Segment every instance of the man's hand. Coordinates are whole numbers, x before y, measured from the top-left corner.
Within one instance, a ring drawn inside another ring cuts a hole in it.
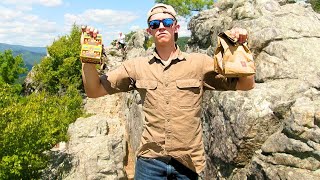
[[[83,25],[81,28],[82,32],[80,40],[81,46],[84,42],[84,33],[86,33],[90,35],[91,37],[95,38],[98,36],[96,35],[100,33],[99,32],[96,28],[88,26]]]
[[[244,90],[246,91],[254,88],[255,84],[254,75],[250,75],[252,76],[240,77],[239,78],[236,87],[237,90]],[[235,39],[237,39],[237,42],[241,44],[246,42],[248,37],[248,34],[246,29],[235,27],[237,28],[232,28],[230,31],[231,36]]]
[[[248,34],[246,29],[236,27],[234,28],[233,28],[230,30],[231,34],[232,37],[238,40],[236,41],[239,42],[241,44],[246,42],[248,37]]]

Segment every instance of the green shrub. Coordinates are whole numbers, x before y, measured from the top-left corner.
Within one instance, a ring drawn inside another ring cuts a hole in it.
[[[189,37],[179,37],[177,41],[177,45],[179,46],[182,51],[185,51],[185,45],[186,47],[188,40],[191,38]]]
[[[133,31],[129,32],[129,33],[125,35],[125,42],[128,42],[136,32],[134,31]]]
[[[0,139],[0,179],[39,179],[41,171],[47,166],[48,158],[44,152],[49,150],[57,143],[61,141],[67,141],[67,131],[69,124],[73,122],[79,117],[83,115],[82,98],[80,94],[82,90],[81,69],[81,64],[79,59],[80,45],[80,28],[74,26],[70,35],[62,37],[53,43],[48,49],[50,56],[43,59],[40,64],[35,67],[34,73],[35,77],[34,82],[40,86],[42,91],[26,96],[22,96],[22,85],[15,83],[20,75],[25,72],[25,70],[21,56],[13,57],[12,52],[8,51],[0,54]]]
[[[0,135],[0,179],[26,179],[39,178],[41,169],[45,168],[47,164],[47,156],[43,153],[51,148],[57,143],[61,141],[66,141],[68,138],[66,134],[68,125],[76,120],[80,116],[83,114],[81,106],[83,100],[75,88],[69,88],[64,96],[52,96],[47,93],[43,92],[39,94],[33,94],[27,97],[23,97],[4,108],[0,114],[0,131],[2,132]],[[5,88],[0,91],[5,96]]]
[[[20,74],[27,72],[27,68],[26,68],[22,58],[23,57],[19,56],[14,57],[11,50],[7,50],[3,52],[5,53],[0,52],[0,81],[1,79],[4,83],[13,84],[16,82]]]
[[[83,87],[81,75],[81,63],[79,54],[81,48],[80,41],[80,37],[81,33],[80,28],[74,25],[71,31],[70,35],[62,36],[59,40],[54,41],[52,45],[48,47],[48,51],[50,56],[43,58],[39,64],[35,66],[33,71],[34,75],[33,83],[37,86],[42,90],[46,91],[52,94],[55,94],[59,92],[65,92],[66,89],[71,86],[75,87],[83,92]]]
[[[116,46],[117,40],[113,40],[110,44],[113,46]]]
[[[112,56],[116,56],[117,54],[117,52],[115,51],[109,51],[109,54]]]
[[[310,0],[310,2],[312,6],[313,9],[318,13],[320,13],[320,0]]]
[[[154,42],[154,39],[151,37],[147,38],[144,42],[144,45],[143,45],[146,50],[151,47]]]

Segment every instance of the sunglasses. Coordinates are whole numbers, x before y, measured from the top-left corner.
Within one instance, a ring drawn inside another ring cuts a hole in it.
[[[160,27],[160,23],[162,22],[164,27],[171,27],[173,24],[175,20],[171,18],[166,18],[162,20],[153,20],[148,22],[149,27],[152,29],[156,29]]]

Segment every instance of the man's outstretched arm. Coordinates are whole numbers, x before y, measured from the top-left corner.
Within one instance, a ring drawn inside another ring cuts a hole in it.
[[[255,86],[255,84],[254,75],[250,75],[252,76],[240,77],[239,77],[237,82],[236,89],[237,90],[244,90],[244,91],[253,89]]]
[[[82,77],[85,91],[88,97],[93,98],[95,98],[108,94],[107,92],[101,83],[98,73],[96,69],[95,64],[86,63],[82,63]],[[93,34],[91,35],[96,36],[98,32],[96,29],[94,31],[93,27],[85,26],[87,27],[82,27],[82,32],[80,40],[80,43],[83,44],[84,42],[84,35],[85,31],[87,33]],[[92,32],[92,33],[89,32],[93,31]]]
[[[88,97],[93,98],[95,98],[103,96],[108,94],[107,92],[101,83],[98,73],[96,69],[95,64],[82,63],[82,77],[85,91]]]
[[[239,77],[236,86],[236,90],[249,90],[254,88],[255,84],[254,74],[250,76],[243,77]],[[239,43],[243,43],[247,41],[247,39],[248,33],[246,29],[238,28],[237,27],[230,30],[232,36],[237,39]]]

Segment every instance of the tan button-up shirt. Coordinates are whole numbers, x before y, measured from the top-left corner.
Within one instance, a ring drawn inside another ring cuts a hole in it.
[[[145,124],[140,146],[136,156],[155,158],[162,157],[170,157],[174,158],[195,172],[199,173],[205,168],[205,160],[203,143],[202,138],[202,129],[200,121],[200,117],[201,103],[203,94],[205,89],[228,90],[235,90],[236,83],[236,79],[228,79],[215,73],[213,59],[205,54],[192,53],[190,54],[182,52],[178,49],[177,57],[170,59],[171,63],[167,66],[162,63],[158,55],[155,51],[152,56],[146,57],[141,57],[126,61],[118,68],[101,77],[101,81],[106,90],[109,94],[128,91],[132,89],[137,89],[141,96],[143,104],[143,110],[145,114]]]

